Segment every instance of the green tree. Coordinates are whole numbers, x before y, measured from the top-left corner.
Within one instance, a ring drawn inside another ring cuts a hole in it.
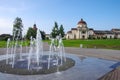
[[[45,40],[45,32],[44,31],[40,31],[42,39]]]
[[[31,27],[30,26],[27,32],[26,37],[26,38],[30,40],[31,35],[33,38],[36,38],[37,31],[38,30]],[[44,31],[40,31],[42,39],[44,40],[45,38],[45,32]]]
[[[52,30],[51,35],[53,38],[56,38],[57,35],[59,35],[59,31],[57,22],[55,22],[55,24]]]
[[[62,36],[60,37],[64,37],[65,33],[64,30],[63,25],[60,25],[59,32],[59,34]]]
[[[15,21],[14,19],[13,30],[13,37],[17,38],[17,36],[20,40],[22,37],[22,32],[23,26],[22,19],[18,17],[16,17]]]
[[[28,39],[30,39],[31,35],[33,38],[37,38],[36,37],[37,30],[35,30],[31,27],[30,26],[27,32],[26,37]]]

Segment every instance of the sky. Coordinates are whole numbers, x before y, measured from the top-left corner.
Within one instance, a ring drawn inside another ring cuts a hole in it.
[[[77,27],[77,23],[83,18],[84,21],[86,21],[88,28],[92,28],[96,30],[110,30],[113,28],[119,28],[120,30],[120,0],[0,0],[0,34],[12,34],[13,24],[14,21],[16,17],[20,17],[22,20],[24,28],[23,29],[23,34],[26,34],[26,32],[28,29],[28,28],[33,26],[33,24],[36,24],[39,29],[43,31],[45,31],[46,34],[48,34],[51,32],[55,22],[57,22],[59,26],[62,24],[64,28],[65,33],[66,32],[70,30],[72,29],[70,28],[75,28]]]

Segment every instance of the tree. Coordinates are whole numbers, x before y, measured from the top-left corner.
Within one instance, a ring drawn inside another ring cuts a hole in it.
[[[52,30],[51,35],[53,38],[56,38],[57,35],[59,35],[59,31],[57,22],[55,22],[55,25]]]
[[[26,37],[26,38],[30,40],[31,35],[33,38],[36,38],[37,31],[38,30],[31,27],[30,26],[27,32]],[[45,32],[44,31],[40,31],[42,39],[44,40],[45,38]]]
[[[31,27],[30,26],[27,32],[26,37],[28,39],[30,39],[31,35],[33,38],[37,38],[36,37],[37,30],[35,30]]]
[[[59,32],[59,34],[62,36],[60,37],[64,37],[65,33],[64,30],[63,25],[60,25]]]
[[[45,32],[44,31],[40,31],[42,39],[45,40]]]
[[[22,19],[18,17],[17,17],[14,22],[13,27],[13,37],[16,38],[22,39],[22,30],[23,26]]]

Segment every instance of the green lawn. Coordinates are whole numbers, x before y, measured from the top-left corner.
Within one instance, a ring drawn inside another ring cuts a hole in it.
[[[6,47],[6,41],[0,41],[0,48]]]
[[[6,48],[7,44],[7,41],[0,41],[0,48]],[[24,41],[23,44],[23,46],[29,45],[31,43],[28,41]],[[12,41],[11,44],[14,44]],[[21,43],[19,42],[18,42],[19,44]]]
[[[105,40],[63,40],[64,46],[67,47],[80,47],[80,44],[83,44],[83,47],[86,48],[96,48],[94,47],[98,48],[102,48],[105,49],[103,48],[108,49],[116,49],[120,50],[120,39],[107,39]],[[0,48],[5,47],[6,47],[6,41],[0,41]],[[29,45],[29,41],[28,41],[25,43],[25,42],[22,44],[26,45],[26,44]],[[50,45],[50,41],[49,40],[45,40],[44,42],[48,42]]]
[[[80,44],[83,44],[83,47],[86,48],[96,48],[94,47],[99,48],[113,49],[119,49],[120,51],[120,39],[107,39],[105,40],[64,40],[63,43],[64,41],[64,46],[69,47],[80,47]]]

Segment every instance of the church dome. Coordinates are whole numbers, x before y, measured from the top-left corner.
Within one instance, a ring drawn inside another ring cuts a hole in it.
[[[79,24],[77,25],[82,24],[86,25],[87,24],[81,17],[81,20],[77,23]]]

